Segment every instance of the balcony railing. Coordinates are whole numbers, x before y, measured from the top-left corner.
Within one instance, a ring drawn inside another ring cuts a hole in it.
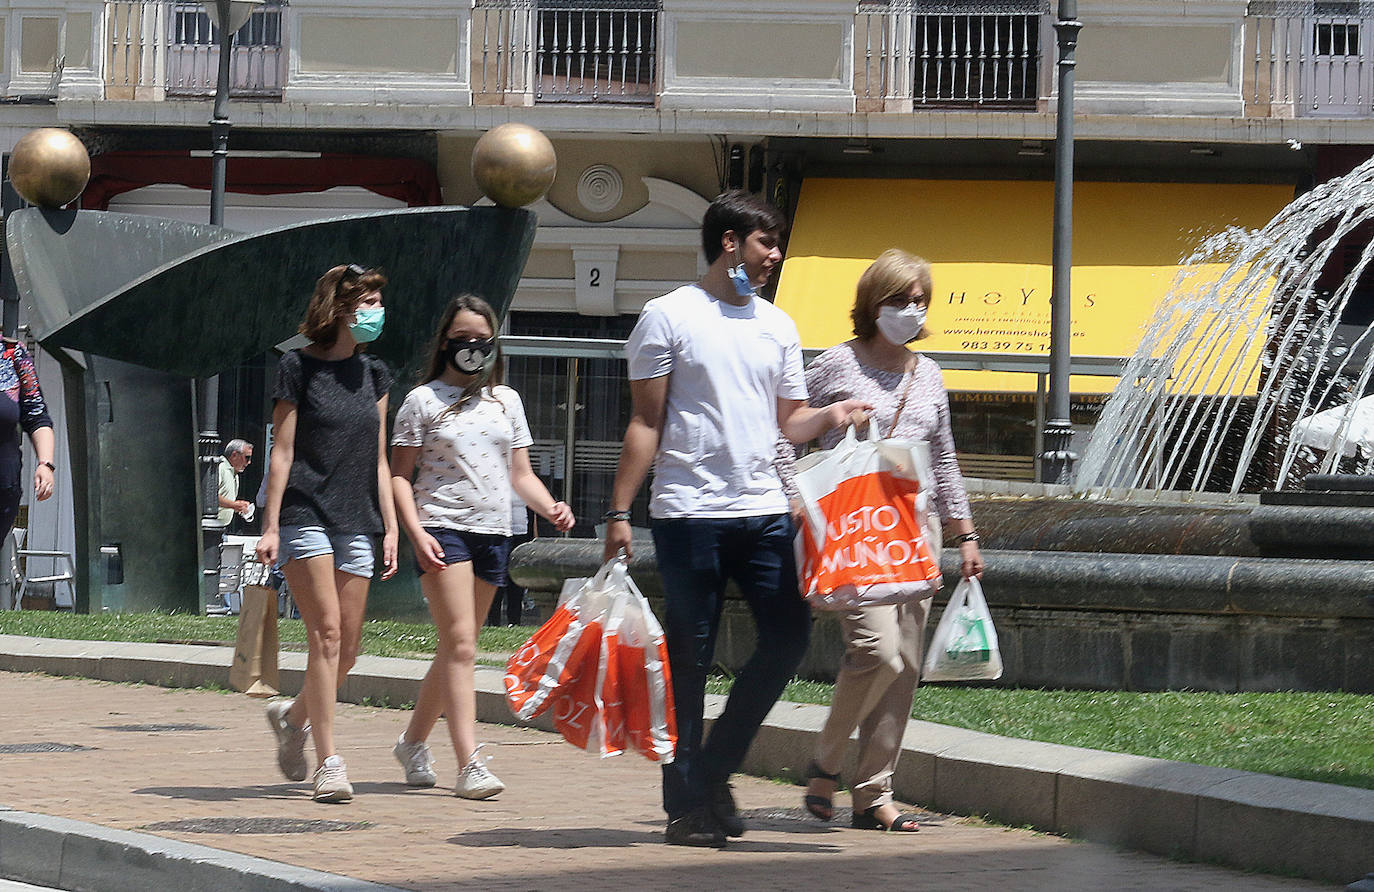
[[[106,89],[108,98],[123,99],[197,98],[214,95],[218,70],[218,35],[200,3],[183,0],[108,0],[106,7],[107,29]],[[230,64],[230,94],[234,97],[280,99],[285,81],[285,55],[283,51],[283,0],[269,0],[233,35]]]
[[[946,2],[932,0],[860,0],[855,29],[855,90],[861,111],[900,111],[911,107],[1034,108],[1039,96],[1042,22],[1048,10],[1047,0],[1005,0],[1001,2]]]
[[[1374,48],[1374,4],[1366,0],[1306,0],[1251,0],[1247,7],[1246,48],[1251,64],[1246,74],[1246,99],[1251,113],[1280,117],[1305,116],[1340,117],[1369,116],[1374,109],[1374,69],[1370,56]]]
[[[486,104],[577,103],[653,104],[657,92],[659,0],[595,0],[589,3],[576,0],[478,0],[473,11],[471,38],[473,92],[477,102]]]

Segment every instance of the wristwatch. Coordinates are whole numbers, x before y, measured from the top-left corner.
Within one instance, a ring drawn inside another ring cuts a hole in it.
[[[54,463],[50,461],[41,461],[37,464],[48,467],[51,471],[56,472],[56,467]]]
[[[629,522],[631,519],[631,512],[627,510],[623,511],[609,510],[602,516],[602,520],[608,522],[614,522],[618,521]]]

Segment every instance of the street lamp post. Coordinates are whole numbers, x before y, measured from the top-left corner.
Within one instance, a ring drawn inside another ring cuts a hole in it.
[[[1077,0],[1059,0],[1057,21],[1054,26],[1058,40],[1058,100],[1056,122],[1050,349],[1050,365],[1047,420],[1044,430],[1044,451],[1040,457],[1042,482],[1070,484],[1076,455],[1070,450],[1073,431],[1070,415],[1071,315],[1072,219],[1073,202],[1074,148],[1073,98],[1076,45],[1082,23],[1077,21]]]
[[[228,143],[231,124],[228,114],[231,82],[230,69],[233,34],[247,22],[255,7],[260,6],[265,0],[201,0],[215,30],[218,55],[218,67],[214,104],[210,124],[212,140],[210,198],[210,224],[223,226],[227,173]],[[202,466],[202,520],[205,582],[202,609],[218,595],[218,547],[224,530],[218,521],[218,468],[220,448],[220,435],[217,429],[219,393],[218,375],[201,380],[199,390],[200,423],[198,437],[198,450]]]
[[[229,0],[208,0],[204,4],[216,30],[218,50],[218,69],[212,117],[210,122],[212,141],[210,224],[218,226],[223,225],[229,133],[231,125],[228,114],[232,36],[236,28],[233,19],[233,3]]]

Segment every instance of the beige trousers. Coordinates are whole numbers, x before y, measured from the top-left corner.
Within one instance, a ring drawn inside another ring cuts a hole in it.
[[[892,779],[921,669],[925,628],[933,599],[929,599],[865,608],[840,615],[846,649],[834,689],[831,711],[817,741],[815,763],[826,774],[840,771],[850,735],[857,725],[859,732],[857,766],[851,787],[853,808],[856,813],[892,801]]]

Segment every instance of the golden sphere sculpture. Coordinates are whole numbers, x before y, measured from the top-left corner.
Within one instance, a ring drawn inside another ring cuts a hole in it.
[[[506,123],[490,130],[479,138],[472,154],[472,174],[481,190],[498,205],[510,208],[524,207],[544,196],[553,183],[557,168],[556,154],[550,140],[538,129],[519,123]]]
[[[38,128],[28,132],[17,141],[11,153],[9,168],[9,179],[16,190],[28,203],[45,208],[56,208],[66,205],[80,196],[90,178],[91,166],[89,154],[80,140],[67,130],[56,128]]]

